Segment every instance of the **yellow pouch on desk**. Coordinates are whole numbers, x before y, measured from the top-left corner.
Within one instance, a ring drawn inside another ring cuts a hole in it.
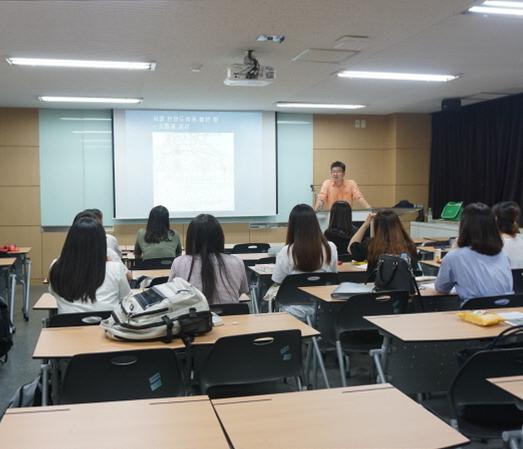
[[[458,312],[458,316],[463,320],[467,322],[481,326],[492,326],[504,321],[504,319],[500,316],[495,313],[478,310],[473,311],[464,311]]]

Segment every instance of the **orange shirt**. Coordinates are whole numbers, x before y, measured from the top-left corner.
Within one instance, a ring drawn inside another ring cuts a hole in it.
[[[334,203],[341,200],[349,202],[352,205],[353,200],[359,200],[363,198],[363,196],[356,182],[352,180],[348,180],[344,179],[342,184],[338,186],[333,182],[335,181],[329,179],[324,181],[320,190],[319,197],[323,202],[323,209],[330,210]]]

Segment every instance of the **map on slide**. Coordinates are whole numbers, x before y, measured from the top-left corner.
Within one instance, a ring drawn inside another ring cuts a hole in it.
[[[180,211],[194,212],[205,211],[231,211],[235,209],[234,148],[234,133],[203,133],[157,132],[152,134],[153,142],[153,196],[155,205],[160,204],[175,212]]]

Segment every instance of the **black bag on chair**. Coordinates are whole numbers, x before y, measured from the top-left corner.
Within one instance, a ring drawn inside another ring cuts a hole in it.
[[[13,342],[11,330],[11,326],[8,307],[0,296],[0,361],[7,361],[7,354],[11,348],[13,344]]]
[[[375,287],[376,291],[384,290],[391,291],[407,291],[412,294],[416,293],[419,295],[418,288],[409,259],[398,256],[385,254],[380,256],[379,256],[375,272]]]

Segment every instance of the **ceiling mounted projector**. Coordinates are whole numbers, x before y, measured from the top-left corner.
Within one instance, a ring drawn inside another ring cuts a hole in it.
[[[273,66],[264,66],[260,65],[257,59],[253,55],[253,50],[248,50],[243,62],[243,64],[234,64],[227,68],[227,76],[223,83],[228,86],[251,87],[261,87],[270,85],[275,80],[275,72]]]

